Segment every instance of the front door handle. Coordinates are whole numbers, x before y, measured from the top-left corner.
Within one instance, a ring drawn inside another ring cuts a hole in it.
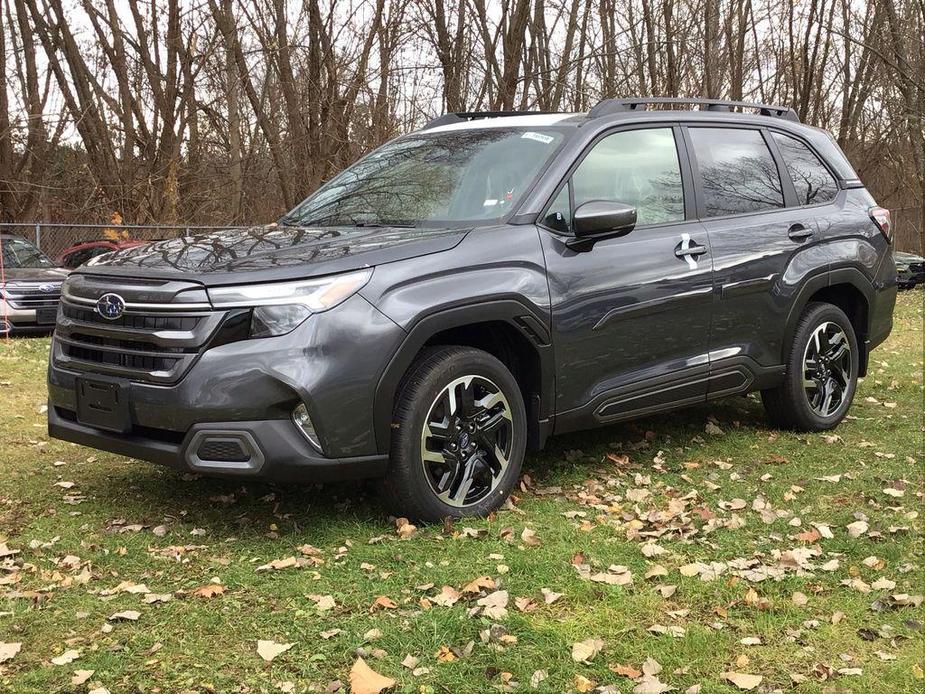
[[[788,230],[788,236],[791,240],[798,241],[802,241],[812,236],[815,233],[812,229],[800,223],[795,223]]]
[[[682,245],[675,249],[675,255],[679,258],[683,258],[688,255],[693,256],[700,256],[707,252],[707,248],[704,246],[698,245],[691,243],[693,244],[686,247]]]

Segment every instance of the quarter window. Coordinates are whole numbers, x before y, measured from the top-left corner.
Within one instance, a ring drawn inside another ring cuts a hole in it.
[[[592,200],[604,200],[629,204],[637,207],[637,225],[665,223],[684,219],[684,201],[679,161],[673,133],[670,128],[659,128],[623,131],[607,136],[595,145],[575,171],[572,178],[575,207]]]
[[[760,132],[756,130],[713,128],[691,128],[689,132],[696,157],[703,190],[706,216],[712,217],[748,213],[783,207],[784,202],[780,178],[775,162]]]
[[[567,184],[562,187],[560,191],[553,200],[543,218],[543,224],[553,230],[564,233],[569,233],[571,230],[571,211],[569,197],[569,186]]]
[[[838,190],[836,181],[815,154],[804,144],[795,138],[779,133],[773,133],[774,138],[794,185],[800,205],[810,205],[828,202],[836,197]]]

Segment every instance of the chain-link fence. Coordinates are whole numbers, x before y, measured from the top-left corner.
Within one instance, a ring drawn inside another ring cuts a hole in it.
[[[107,241],[118,243],[137,241],[145,242],[186,236],[229,228],[224,226],[164,225],[133,225],[49,223],[37,222],[35,223],[0,223],[0,233],[15,234],[32,242],[47,255],[57,261],[80,245],[92,242]]]

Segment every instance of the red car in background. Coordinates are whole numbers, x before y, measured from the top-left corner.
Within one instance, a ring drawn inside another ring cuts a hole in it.
[[[147,241],[125,239],[119,240],[110,240],[105,239],[77,244],[63,250],[56,258],[58,265],[69,269],[73,269],[100,255],[111,252],[141,245]]]

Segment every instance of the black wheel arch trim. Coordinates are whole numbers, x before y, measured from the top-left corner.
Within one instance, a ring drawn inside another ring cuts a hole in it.
[[[540,366],[540,391],[538,398],[525,398],[529,433],[532,446],[541,446],[552,427],[555,390],[555,365],[548,325],[548,315],[516,299],[499,299],[450,307],[422,316],[408,329],[406,337],[389,361],[376,386],[373,409],[376,449],[381,453],[388,453],[390,446],[394,400],[401,380],[422,348],[434,335],[447,330],[480,323],[499,321],[508,324],[524,337],[537,353]]]
[[[792,342],[800,317],[814,294],[820,290],[832,286],[846,284],[852,286],[862,294],[867,305],[867,325],[863,326],[863,333],[856,335],[859,351],[859,377],[866,374],[868,354],[865,344],[870,332],[871,313],[870,308],[874,302],[875,288],[869,278],[856,267],[841,267],[821,271],[804,280],[791,301],[785,329],[785,338],[782,344],[781,360],[786,361],[787,352]]]

